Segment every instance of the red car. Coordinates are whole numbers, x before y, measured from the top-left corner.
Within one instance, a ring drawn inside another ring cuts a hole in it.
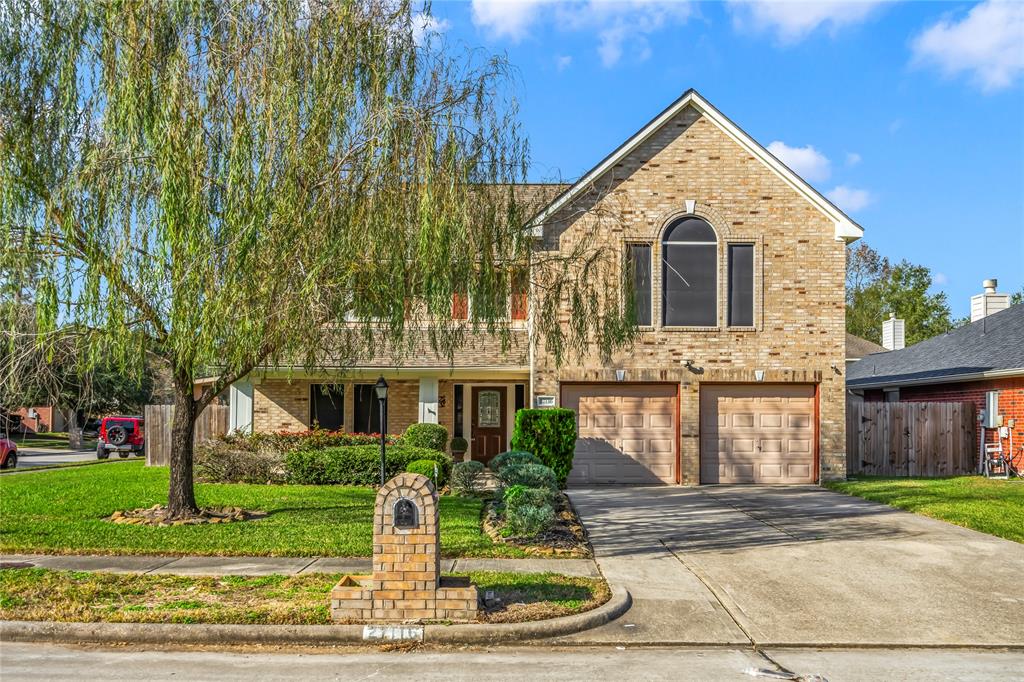
[[[117,452],[120,457],[126,458],[131,454],[138,456],[144,456],[144,421],[142,417],[136,416],[114,416],[103,418],[100,427],[97,446],[97,459],[108,459],[111,452]]]
[[[7,469],[12,469],[16,467],[17,463],[17,447],[14,441],[0,436],[0,468]]]

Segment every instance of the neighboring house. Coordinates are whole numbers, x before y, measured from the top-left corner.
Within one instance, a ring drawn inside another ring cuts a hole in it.
[[[854,335],[846,332],[846,366],[848,370],[851,365],[866,356],[874,353],[883,352],[886,350],[883,346],[874,342]]]
[[[21,417],[21,430],[25,433],[60,432],[66,432],[74,415],[72,410],[64,409],[51,405],[40,405],[20,408],[13,412]]]
[[[972,323],[903,349],[867,355],[848,369],[847,387],[866,401],[948,401],[971,402],[979,412],[986,408],[986,393],[998,392],[998,411],[1007,427],[1010,419],[1014,419],[1013,438],[1015,452],[1024,442],[1024,303],[1007,308],[1009,296],[994,293],[994,282],[991,290],[972,298]],[[986,442],[994,442],[998,435],[995,430],[986,430]],[[1009,448],[1009,438],[1004,438],[1004,450]]]
[[[372,384],[380,374],[390,382],[387,429],[395,433],[416,421],[438,422],[470,441],[469,457],[484,461],[508,447],[516,409],[561,405],[579,412],[579,439],[570,483],[805,483],[845,477],[845,337],[844,290],[846,244],[862,236],[862,229],[692,89],[632,136],[571,187],[526,185],[520,189],[538,209],[529,226],[541,250],[567,250],[583,238],[632,260],[641,330],[634,346],[603,362],[597,354],[558,368],[540,341],[531,351],[527,300],[511,301],[510,314],[519,325],[510,351],[502,352],[497,341],[483,338],[465,345],[451,364],[424,345],[398,368],[385,357],[359,359],[341,375],[305,375],[297,368],[264,369],[230,387],[231,427],[267,431],[304,429],[315,421],[324,427],[370,432],[380,429]],[[453,315],[464,316],[466,301],[454,300]],[[618,215],[613,228],[601,222],[600,215]],[[325,394],[320,385],[332,382],[341,384]]]

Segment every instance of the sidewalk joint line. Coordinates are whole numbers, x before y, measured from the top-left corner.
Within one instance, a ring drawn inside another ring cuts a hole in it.
[[[179,560],[184,557],[171,557],[168,561],[154,566],[142,572],[141,575],[146,575],[151,573],[156,570],[163,568]]]
[[[319,560],[322,557],[313,557],[310,561],[297,571],[294,575],[297,575],[302,573]]]

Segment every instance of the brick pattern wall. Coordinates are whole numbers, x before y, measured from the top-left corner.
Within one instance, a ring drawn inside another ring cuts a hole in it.
[[[310,428],[310,385],[318,383],[326,383],[330,380],[300,380],[268,379],[254,385],[253,406],[254,429],[258,432],[298,431]],[[409,425],[418,422],[419,398],[419,380],[389,380],[388,407],[388,432],[401,434]],[[343,381],[339,383],[344,387],[344,429],[351,432],[355,427],[355,383],[374,383],[369,381],[361,382]]]
[[[430,479],[416,474],[401,474],[384,485],[377,494],[374,511],[373,564],[373,578],[357,586],[339,584],[331,592],[331,610],[333,620],[375,620],[399,622],[432,619],[467,621],[476,620],[478,599],[476,587],[469,585],[442,585],[440,573],[440,543],[437,493]],[[396,528],[392,509],[400,498],[412,500],[418,511],[418,527],[409,529]]]
[[[570,367],[556,368],[540,346],[536,354],[534,393],[557,395],[560,380],[615,380],[614,368],[627,369],[626,381],[679,381],[681,386],[681,479],[687,484],[699,482],[698,406],[700,385],[705,382],[754,382],[754,369],[765,370],[764,381],[809,381],[818,384],[820,417],[820,468],[822,480],[845,477],[845,329],[844,306],[845,244],[835,239],[833,223],[797,192],[696,111],[687,108],[623,161],[587,195],[580,198],[545,227],[544,248],[566,250],[584,240],[622,255],[628,242],[645,242],[653,245],[653,327],[641,334],[632,350],[616,354],[605,364],[595,353]],[[708,221],[719,235],[718,327],[695,329],[661,328],[661,236],[669,221],[685,213],[685,201],[695,201],[694,213]],[[726,327],[727,262],[725,245],[731,241],[755,244],[755,325],[751,330]],[[691,358],[702,373],[689,372],[681,364]],[[610,214],[622,216],[613,222],[604,217]]]
[[[925,402],[971,402],[978,412],[985,409],[986,392],[995,390],[999,392],[999,412],[1004,418],[1004,425],[1008,425],[1008,419],[1014,419],[1013,440],[1014,455],[1018,466],[1024,466],[1024,454],[1019,450],[1024,443],[1024,377],[1008,378],[969,382],[961,382],[923,386],[910,386],[900,388],[900,401]],[[869,402],[884,400],[883,390],[875,390],[865,391],[864,399]],[[999,433],[995,430],[985,429],[986,444],[996,443]],[[980,451],[981,428],[975,441],[976,451]],[[1009,439],[1003,439],[1002,445],[1005,453],[1009,451]]]

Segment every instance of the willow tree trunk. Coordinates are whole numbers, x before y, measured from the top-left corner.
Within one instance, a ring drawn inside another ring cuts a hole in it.
[[[183,519],[197,515],[199,511],[194,492],[193,467],[194,434],[196,418],[196,402],[193,396],[192,381],[176,378],[174,382],[175,401],[171,432],[170,475],[167,516],[172,519]]]

